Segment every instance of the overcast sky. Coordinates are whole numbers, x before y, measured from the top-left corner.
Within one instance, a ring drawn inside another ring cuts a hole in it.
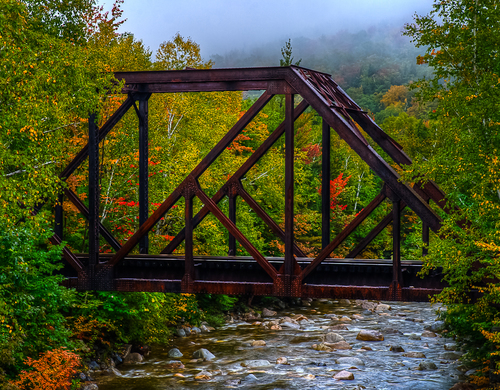
[[[132,33],[154,52],[163,41],[168,41],[178,32],[185,37],[190,37],[201,46],[202,56],[206,59],[215,54],[224,54],[234,49],[247,49],[278,40],[284,41],[291,38],[304,37],[313,38],[334,33],[342,28],[355,31],[374,25],[385,23],[404,25],[405,22],[411,22],[414,14],[427,14],[431,9],[434,0],[206,0],[125,0],[123,6],[124,16],[127,20],[120,30]],[[99,0],[100,4],[104,4],[106,9],[110,9],[113,0]]]

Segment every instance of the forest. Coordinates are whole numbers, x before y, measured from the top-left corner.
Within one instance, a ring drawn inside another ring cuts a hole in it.
[[[95,111],[100,126],[125,99],[112,72],[123,71],[224,67],[298,65],[332,74],[335,81],[392,137],[399,142],[415,163],[398,172],[409,182],[435,180],[448,195],[449,214],[440,213],[445,223],[439,233],[431,237],[427,255],[422,258],[421,221],[410,211],[404,213],[402,258],[424,260],[424,273],[441,266],[449,286],[433,299],[446,305],[447,310],[442,314],[448,336],[465,346],[467,364],[478,369],[474,384],[487,388],[500,370],[500,157],[500,59],[500,9],[495,1],[454,0],[436,1],[429,15],[417,16],[401,29],[375,27],[355,33],[344,31],[315,40],[302,38],[283,43],[281,53],[263,50],[246,53],[237,51],[202,59],[198,43],[178,33],[152,51],[130,33],[117,33],[124,20],[120,0],[107,13],[94,1],[61,2],[4,0],[0,4],[0,226],[0,387],[26,389],[79,388],[73,374],[99,351],[105,354],[124,343],[166,344],[179,321],[196,326],[202,321],[220,326],[223,313],[241,303],[237,297],[184,294],[98,292],[79,292],[61,286],[62,248],[66,245],[77,254],[88,251],[87,221],[70,202],[64,201],[64,242],[58,246],[49,242],[54,230],[53,208],[61,202],[61,191],[68,187],[86,204],[88,192],[86,162],[66,181],[59,179],[60,172],[88,141],[88,114]],[[256,99],[256,93],[216,92],[153,95],[149,102],[150,138],[149,160],[150,212],[154,211]],[[123,244],[138,228],[138,119],[131,110],[100,144],[101,223]],[[295,122],[295,232],[302,248],[311,256],[321,250],[321,119],[314,111],[308,110]],[[331,225],[333,238],[380,190],[383,181],[332,131]],[[284,118],[284,97],[276,96],[199,180],[208,194],[212,196]],[[284,224],[284,140],[280,140],[244,178],[245,188],[276,222]],[[284,248],[251,209],[241,201],[238,205],[238,227],[266,256],[282,256]],[[196,255],[226,255],[228,246],[227,230],[214,218],[208,217],[193,231]],[[182,200],[164,216],[150,236],[150,253],[159,253],[184,225]],[[343,258],[390,208],[387,203],[332,254]],[[363,258],[391,258],[392,239],[389,227],[363,252]],[[112,248],[102,239],[101,252],[112,252]],[[60,375],[49,375],[54,366]],[[241,246],[237,254],[247,254]]]

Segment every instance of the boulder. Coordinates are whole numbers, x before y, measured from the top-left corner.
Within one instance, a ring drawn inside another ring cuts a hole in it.
[[[372,302],[364,301],[361,305],[363,309],[367,310],[374,311],[377,306],[377,303]]]
[[[201,325],[200,327],[201,333],[209,333],[210,331],[206,325]]]
[[[330,343],[334,343],[346,340],[342,336],[336,333],[330,332],[323,336],[323,341]]]
[[[343,317],[339,318],[339,321],[342,322],[351,322],[352,320],[352,319],[346,316],[341,316]]]
[[[410,334],[409,339],[412,340],[421,340],[421,337],[419,335],[415,334]]]
[[[192,333],[198,334],[202,333],[201,329],[197,327],[193,327],[191,330]]]
[[[402,346],[398,345],[391,345],[390,347],[390,351],[399,353],[401,352],[405,352]]]
[[[453,343],[448,343],[444,345],[444,349],[447,351],[455,351],[457,347],[457,345]]]
[[[252,341],[251,345],[254,347],[259,347],[266,346],[266,342],[263,340],[256,340]]]
[[[328,345],[324,343],[319,343],[321,344],[314,344],[313,343],[312,348],[318,351],[332,352],[333,350],[333,348]]]
[[[421,337],[432,338],[438,337],[437,336],[437,334],[431,331],[424,331],[421,335]]]
[[[258,379],[254,374],[250,374],[246,376],[243,380],[243,381],[248,382],[258,381]]]
[[[450,351],[446,352],[445,352],[439,356],[440,359],[449,360],[457,360],[461,357],[462,353],[458,352]]]
[[[144,359],[144,357],[140,354],[136,352],[132,352],[134,353],[130,353],[125,357],[124,362],[124,364],[133,364],[142,362]]]
[[[343,370],[334,375],[333,378],[339,380],[354,380],[354,376],[351,372]]]
[[[403,333],[394,328],[390,327],[385,327],[387,328],[384,328],[380,331],[384,334],[401,334]]]
[[[177,332],[176,333],[178,337],[186,337],[186,333],[184,329],[177,329]]]
[[[343,365],[360,366],[364,366],[364,362],[360,359],[355,357],[341,357],[337,359],[336,358],[336,363],[339,364]]]
[[[349,299],[340,299],[339,302],[339,304],[344,305],[350,305],[351,303]]]
[[[266,308],[265,307],[262,311],[262,317],[272,317],[276,316],[277,312],[275,311],[270,310]]]
[[[211,352],[206,349],[203,348],[193,352],[193,358],[202,359],[206,361],[209,361],[214,359],[216,357]]]
[[[429,325],[425,326],[425,329],[434,332],[440,332],[444,330],[445,329],[445,325],[444,321],[435,321],[435,322]]]
[[[276,364],[288,365],[289,364],[287,358],[285,357],[280,357],[276,360]]]
[[[88,383],[90,384],[86,384],[80,389],[83,390],[98,390],[98,385],[95,383]]]
[[[375,311],[387,311],[391,310],[391,306],[386,304],[379,304],[375,307]]]
[[[384,340],[384,336],[379,331],[371,330],[361,330],[356,337],[357,340],[366,341],[382,341]]]
[[[168,357],[175,358],[179,358],[183,356],[183,355],[180,351],[180,350],[176,348],[171,348],[168,353]]]
[[[428,361],[423,361],[422,363],[421,361],[417,369],[421,371],[430,370],[436,370],[437,368],[436,364],[432,362]]]

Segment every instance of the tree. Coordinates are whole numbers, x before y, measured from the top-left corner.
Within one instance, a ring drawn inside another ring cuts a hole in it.
[[[181,70],[187,67],[205,69],[212,68],[212,61],[204,62],[201,56],[200,50],[200,46],[189,37],[185,39],[178,32],[171,41],[165,41],[161,43],[156,55],[155,68],[159,70]]]
[[[298,60],[297,62],[293,63],[294,58],[292,56],[292,50],[291,39],[289,39],[281,49],[281,52],[283,59],[280,59],[280,66],[288,66],[292,65],[299,66],[302,60],[302,59]]]
[[[451,334],[466,345],[468,358],[480,361],[498,370],[500,366],[496,350],[500,347],[500,338],[495,329],[500,323],[500,285],[497,278],[500,273],[500,232],[498,218],[500,211],[500,115],[498,108],[500,101],[500,63],[497,56],[500,51],[500,9],[495,1],[455,0],[451,1],[436,1],[429,15],[415,17],[414,23],[406,25],[405,34],[411,36],[417,46],[426,48],[425,54],[418,57],[416,62],[429,64],[434,70],[434,78],[414,83],[418,87],[417,96],[424,102],[437,101],[436,109],[430,114],[432,131],[427,133],[436,152],[428,158],[417,158],[407,172],[407,179],[433,179],[440,183],[448,194],[450,204],[459,206],[461,210],[445,220],[439,239],[432,240],[426,268],[443,267],[449,286],[438,298],[449,305],[446,319]],[[470,300],[470,290],[477,290],[482,294],[474,305],[463,305]],[[467,221],[458,228],[456,222]]]

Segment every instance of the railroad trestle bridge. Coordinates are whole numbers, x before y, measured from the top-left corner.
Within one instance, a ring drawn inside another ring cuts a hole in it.
[[[93,114],[89,118],[89,142],[61,173],[60,178],[66,181],[88,157],[89,161],[88,184],[88,208],[70,188],[64,188],[64,201],[70,201],[88,220],[89,254],[75,254],[68,247],[64,248],[66,285],[82,290],[148,291],[286,296],[293,297],[326,297],[424,301],[444,287],[439,273],[422,279],[417,276],[422,262],[401,260],[401,211],[408,206],[423,221],[422,241],[428,243],[430,230],[438,232],[442,220],[429,204],[430,200],[446,211],[445,195],[434,182],[410,184],[403,182],[395,169],[376,152],[357,126],[361,128],[397,165],[407,165],[412,163],[399,144],[385,133],[327,74],[295,66],[284,67],[133,72],[115,73],[116,79],[125,81],[121,92],[129,96],[99,129]],[[251,91],[264,91],[251,107],[152,214],[148,209],[148,100],[153,93],[229,91]],[[322,184],[330,183],[330,133],[332,129],[353,149],[384,182],[382,190],[335,238],[330,237],[330,185],[322,185],[322,249],[315,258],[307,258],[294,238],[294,122],[308,107],[312,107],[322,119]],[[99,217],[99,144],[130,108],[135,111],[139,119],[139,229],[122,245],[101,223]],[[276,94],[285,96],[285,119],[211,198],[201,187],[198,179],[217,158],[235,139]],[[285,141],[285,218],[283,230],[245,189],[241,181],[244,176],[284,133]],[[284,258],[264,257],[236,226],[237,216],[236,197],[241,198],[284,244]],[[193,231],[210,212],[228,230],[228,257],[196,256],[193,252]],[[160,220],[182,197],[185,201],[184,227],[159,254],[149,254],[148,234]],[[352,250],[345,259],[329,258],[333,252],[386,198],[392,203],[392,210]],[[357,259],[370,242],[384,229],[392,224],[393,246],[391,260]],[[61,243],[63,239],[62,195],[55,211],[56,225],[52,243]],[[116,253],[100,253],[100,237],[109,243]],[[219,208],[218,203],[227,196],[229,206],[227,215]],[[251,256],[235,256],[237,241]],[[197,214],[193,215],[193,199],[197,197],[203,206]],[[173,254],[174,250],[184,242],[184,255]],[[293,95],[300,95],[303,100],[295,107]],[[130,254],[138,245],[140,254]]]

